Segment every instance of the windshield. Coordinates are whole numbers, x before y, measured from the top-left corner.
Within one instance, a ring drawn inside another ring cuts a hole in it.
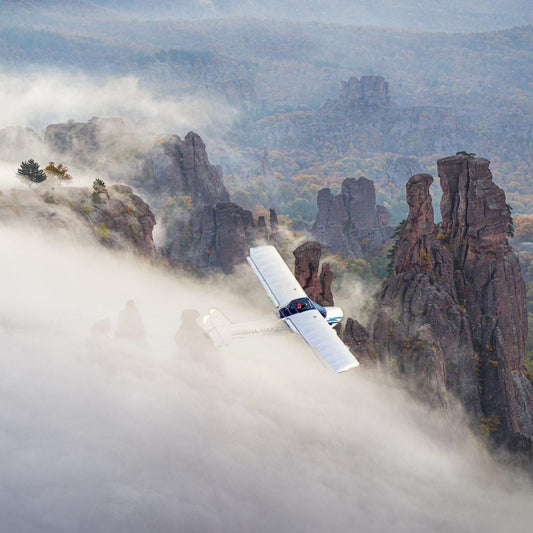
[[[326,309],[322,306],[315,302],[313,302],[313,303],[315,307],[320,313],[325,319],[327,315],[327,313]]]

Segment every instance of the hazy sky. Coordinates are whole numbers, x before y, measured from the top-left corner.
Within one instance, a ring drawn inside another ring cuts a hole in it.
[[[429,2],[425,0],[404,0],[400,2],[388,0],[332,0],[325,2],[318,0],[245,0],[156,0],[149,3],[138,0],[94,0],[95,3],[118,10],[125,14],[150,18],[191,17],[196,18],[237,17],[242,16],[272,19],[286,19],[360,25],[369,25],[415,29],[430,31],[483,31],[531,22],[531,13],[527,0],[445,0],[438,2]]]
[[[181,337],[179,350],[174,341],[183,309],[194,308],[202,312],[215,305],[235,320],[260,317],[271,312],[270,303],[254,277],[245,267],[225,289],[215,282],[196,285],[164,274],[147,265],[31,231],[0,227],[0,245],[5,259],[0,263],[2,302],[0,309],[0,396],[0,512],[3,530],[20,532],[167,531],[339,531],[380,532],[388,530],[411,532],[442,531],[525,532],[531,514],[532,488],[521,477],[496,467],[462,427],[452,422],[439,427],[428,414],[383,379],[377,379],[358,369],[339,376],[323,367],[297,336],[251,338],[218,352],[195,335]],[[114,338],[118,315],[127,300],[134,298],[147,331],[144,344]],[[91,339],[91,326],[106,318],[110,321],[109,335]]]

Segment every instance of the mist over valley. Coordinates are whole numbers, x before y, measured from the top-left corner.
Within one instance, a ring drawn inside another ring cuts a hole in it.
[[[80,246],[49,233],[3,227],[0,239],[11,261],[2,263],[3,301],[0,322],[2,345],[2,493],[0,498],[4,527],[13,531],[87,531],[97,529],[246,531],[297,530],[344,531],[356,524],[361,531],[380,531],[389,526],[404,531],[422,530],[487,531],[521,531],[526,520],[532,493],[527,481],[498,467],[460,424],[437,421],[390,381],[366,371],[337,375],[324,369],[305,345],[294,336],[251,338],[218,352],[203,340],[185,339],[176,347],[181,312],[189,307],[203,312],[214,302],[237,321],[270,313],[270,304],[250,272],[243,271],[241,279],[229,280],[230,288],[178,279],[146,265],[101,249]],[[115,338],[119,314],[129,299],[134,299],[147,333],[142,341]],[[91,326],[107,317],[110,331],[91,337]],[[243,287],[250,297],[242,299]]]

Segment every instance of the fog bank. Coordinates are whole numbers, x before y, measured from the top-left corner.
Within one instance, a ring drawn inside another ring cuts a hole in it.
[[[209,282],[198,284],[162,273],[151,266],[103,250],[79,246],[31,231],[0,227],[0,243],[4,259],[0,264],[1,293],[0,314],[0,397],[0,513],[4,530],[21,532],[148,531],[322,531],[327,532],[526,531],[533,492],[526,480],[493,464],[465,429],[457,425],[433,423],[427,412],[385,381],[360,368],[338,376],[321,365],[305,344],[293,335],[251,338],[221,350],[214,349],[203,337],[181,332],[174,343],[183,310],[193,308],[203,312],[215,305],[236,321],[268,315],[271,305],[251,273],[243,269],[228,288]],[[120,310],[133,298],[147,331],[144,341],[115,338]],[[95,330],[94,323],[110,325]]]
[[[224,102],[201,93],[187,96],[158,94],[143,86],[140,80],[134,76],[119,76],[97,77],[80,73],[74,74],[48,70],[42,70],[24,74],[0,70],[0,100],[2,104],[2,115],[0,119],[0,128],[14,125],[34,128],[39,134],[48,124],[71,120],[85,122],[94,116],[103,117],[123,117],[132,125],[139,125],[145,130],[160,133],[186,132],[192,129],[207,136],[219,134],[221,128],[225,129],[237,116],[237,111]]]

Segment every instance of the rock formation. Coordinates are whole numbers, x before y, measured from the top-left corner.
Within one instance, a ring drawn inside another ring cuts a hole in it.
[[[45,129],[44,142],[51,151],[63,157],[74,158],[78,166],[85,165],[109,176],[114,180],[124,182],[133,186],[147,196],[156,209],[169,197],[187,196],[196,208],[229,201],[229,195],[223,183],[222,168],[212,165],[209,161],[205,145],[199,135],[190,131],[183,140],[178,135],[143,135],[141,131],[130,130],[122,120],[117,118],[102,118],[94,117],[86,123],[71,122],[50,125]]]
[[[345,325],[341,334],[341,338],[358,360],[358,361],[364,365],[371,365],[375,364],[377,356],[376,352],[369,341],[370,337],[368,330],[354,318],[348,317],[345,321]]]
[[[466,140],[470,134],[467,126],[447,108],[435,106],[419,106],[402,108],[391,105],[391,101],[388,82],[381,76],[364,76],[359,80],[354,77],[341,84],[341,94],[337,100],[329,100],[312,120],[307,120],[307,125],[300,130],[306,141],[314,138],[316,143],[330,143],[341,151],[349,150],[350,145],[357,147],[358,151],[419,155],[450,151],[455,146],[468,144]]]
[[[341,81],[341,93],[339,101],[342,105],[356,106],[368,108],[373,107],[386,107],[390,105],[389,85],[383,76],[377,76],[371,75],[369,76],[363,76],[359,79],[353,76],[347,81]]]
[[[230,202],[229,194],[223,182],[223,176],[221,168],[210,163],[204,143],[198,134],[190,131],[183,140],[177,135],[150,136],[138,139],[120,119],[105,119],[93,118],[87,123],[70,123],[50,125],[46,130],[45,141],[52,150],[65,156],[76,157],[77,162],[95,166],[113,178],[121,178],[148,198],[163,228],[165,237],[162,247],[172,265],[190,268],[198,272],[212,268],[230,272],[234,264],[244,261],[248,248],[256,237],[269,238],[266,222],[256,231],[251,213]],[[274,211],[270,216],[272,233],[277,233],[277,217]]]
[[[229,195],[224,185],[222,168],[210,164],[205,145],[199,135],[190,131],[182,141],[178,135],[170,135],[161,137],[156,140],[148,151],[139,155],[139,161],[131,182],[137,187],[147,192],[151,197],[188,196],[195,207],[213,206],[220,202],[229,202]]]
[[[271,225],[270,236],[264,218],[260,228],[255,222],[251,212],[233,203],[219,203],[214,206],[207,206],[187,212],[183,217],[178,217],[169,231],[168,259],[172,265],[186,268],[200,274],[210,269],[219,269],[226,273],[232,272],[234,266],[245,261],[249,248],[259,241],[269,240],[277,228]],[[271,211],[271,222],[277,219],[275,211]]]
[[[494,444],[530,450],[533,431],[533,388],[522,371],[527,331],[524,285],[516,256],[506,241],[510,218],[503,191],[493,183],[488,160],[459,155],[438,160],[438,167],[443,193],[441,204],[442,223],[439,229],[435,227],[429,187],[434,178],[426,174],[414,175],[407,184],[408,218],[398,237],[391,274],[384,284],[369,325],[370,340],[379,347],[380,360],[388,364],[408,380],[415,391],[436,403],[445,402],[449,392],[459,399],[475,428],[489,436]]]
[[[498,443],[505,443],[512,447],[531,447],[533,435],[533,387],[524,374],[523,364],[527,334],[527,317],[525,288],[517,256],[507,242],[510,219],[510,211],[503,191],[493,183],[488,160],[461,156],[439,159],[438,167],[443,193],[441,203],[442,231],[449,240],[455,267],[454,279],[459,300],[465,307],[471,330],[479,389],[479,398],[483,415],[482,421]]]
[[[334,304],[331,286],[333,276],[328,262],[323,264],[320,272],[319,269],[322,250],[320,243],[313,241],[308,241],[296,248],[293,252],[295,259],[295,277],[311,299],[321,305],[326,306],[333,306]]]
[[[319,242],[309,241],[301,245],[292,252],[295,257],[295,277],[311,299],[323,306],[335,306],[332,289],[333,274],[328,263],[323,263],[319,274],[320,261],[322,253],[322,248]],[[341,325],[335,327],[343,341],[350,349],[360,362],[370,364],[375,363],[376,355],[369,341],[369,334],[366,328],[355,319],[348,317],[345,321],[344,330]]]
[[[123,159],[126,153],[136,149],[132,133],[127,128],[123,120],[119,118],[106,118],[94,117],[86,123],[71,121],[47,126],[44,135],[44,144],[53,152],[62,156],[66,155],[72,157],[78,165],[84,164],[93,168],[100,168],[107,171],[106,166],[118,165],[122,163],[118,158]]]
[[[166,229],[166,242],[164,246],[171,264],[201,273],[209,269],[220,269],[226,273],[230,273],[235,265],[244,261],[250,247],[258,240],[267,240],[275,237],[278,231],[277,212],[270,210],[270,232],[265,217],[260,217],[256,225],[251,212],[231,202],[223,181],[222,168],[210,164],[204,142],[195,132],[189,132],[183,141],[176,135],[161,137],[139,159],[133,183],[153,197],[160,210]]]
[[[156,222],[155,218],[148,204],[138,196],[134,194],[131,188],[125,185],[111,185],[107,188],[110,197],[101,199],[100,203],[90,202],[86,199],[82,200],[81,214],[87,218],[97,235],[104,244],[114,248],[122,248],[127,247],[153,260],[157,258],[152,232]],[[85,189],[79,189],[82,191],[81,198],[85,198]]]
[[[390,167],[383,169],[392,181],[404,183],[411,174],[404,177],[402,168],[395,169],[394,159],[398,158],[426,156],[430,154],[451,152],[457,146],[469,146],[473,138],[479,140],[479,134],[471,124],[448,108],[440,106],[423,106],[401,107],[393,105],[388,82],[381,76],[363,76],[359,79],[354,77],[342,82],[338,99],[328,99],[319,110],[286,112],[261,118],[255,122],[251,131],[236,132],[236,136],[241,135],[243,145],[258,148],[311,151],[329,157],[332,152],[340,154],[357,152],[357,156],[374,157],[378,154],[390,154]]]
[[[374,251],[390,237],[392,228],[388,224],[390,220],[390,215],[385,207],[380,205],[376,206],[376,197],[374,183],[365,177],[357,178],[348,178],[343,181],[340,195],[333,196],[329,188],[320,189],[317,196],[318,212],[312,231],[316,239],[326,248],[333,253],[339,253],[343,258],[350,257],[361,258],[363,254],[363,248]]]

